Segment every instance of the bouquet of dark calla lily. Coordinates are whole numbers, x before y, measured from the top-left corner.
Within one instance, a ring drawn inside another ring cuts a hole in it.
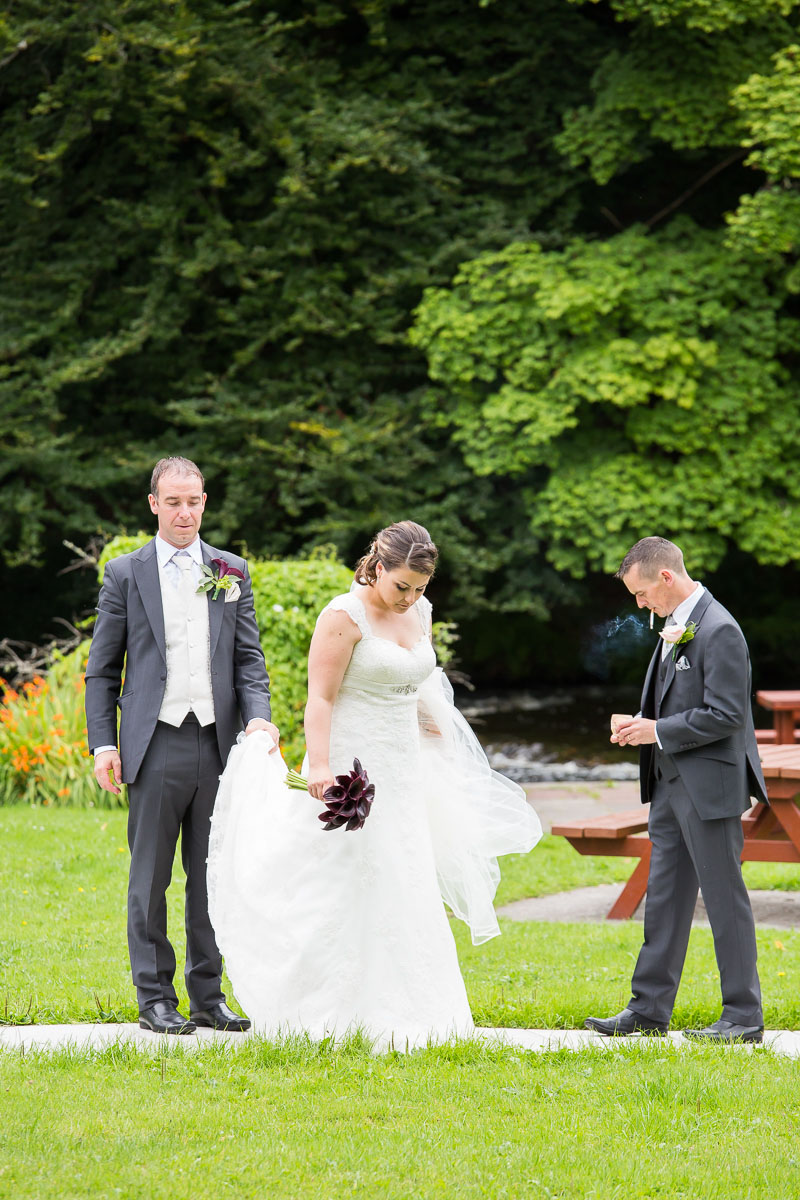
[[[357,757],[353,763],[353,770],[346,775],[336,775],[336,782],[326,789],[322,797],[328,811],[320,813],[318,819],[324,823],[324,830],[330,830],[343,827],[347,830],[354,830],[362,828],[370,811],[375,792],[375,786],[369,782],[369,778]],[[287,787],[308,791],[308,781],[294,770],[288,770]]]
[[[202,579],[196,590],[197,594],[203,594],[213,590],[212,600],[217,600],[220,591],[228,591],[245,579],[243,572],[227,563],[223,558],[213,558],[210,566],[204,563],[201,565]],[[217,570],[211,570],[215,566]]]

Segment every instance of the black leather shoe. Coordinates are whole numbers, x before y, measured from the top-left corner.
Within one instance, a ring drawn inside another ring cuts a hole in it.
[[[197,1026],[177,1011],[177,1007],[169,1001],[158,1001],[139,1013],[139,1027],[153,1032],[178,1035],[193,1034]]]
[[[744,1026],[724,1019],[720,1019],[712,1025],[699,1029],[687,1029],[682,1031],[685,1037],[700,1041],[722,1042],[727,1043],[737,1042],[750,1043],[761,1043],[763,1039],[763,1027]]]
[[[240,1032],[244,1032],[250,1029],[251,1023],[248,1019],[240,1016],[233,1012],[225,1003],[221,1002],[206,1009],[191,1012],[190,1018],[197,1026],[208,1027],[221,1030]]]
[[[636,1013],[632,1010],[626,1008],[616,1015],[606,1019],[590,1017],[585,1019],[584,1023],[586,1027],[607,1036],[625,1036],[635,1033],[663,1036],[667,1030],[667,1025],[652,1020]]]

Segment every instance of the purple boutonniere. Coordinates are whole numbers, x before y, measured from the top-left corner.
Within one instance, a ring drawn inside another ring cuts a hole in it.
[[[212,600],[216,600],[221,591],[227,592],[237,589],[232,599],[239,595],[239,582],[244,580],[243,572],[227,563],[223,558],[213,558],[210,566],[204,563],[201,565],[202,578],[197,590],[197,594],[203,594],[213,590]],[[216,571],[212,570],[213,565],[218,569]]]

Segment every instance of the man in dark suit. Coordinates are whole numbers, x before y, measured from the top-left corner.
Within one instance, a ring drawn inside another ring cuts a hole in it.
[[[206,870],[211,815],[224,762],[241,728],[267,730],[278,745],[278,731],[270,721],[269,684],[260,643],[248,570],[243,559],[203,543],[198,535],[206,499],[203,477],[195,464],[183,457],[162,458],[153,471],[149,504],[159,523],[156,537],[141,549],[110,561],[106,566],[86,674],[86,711],[88,735],[98,785],[117,794],[126,782],[129,801],[128,839],[131,853],[128,899],[128,939],[133,979],[138,997],[140,1026],[159,1033],[188,1034],[198,1025],[244,1032],[250,1024],[227,1007],[221,987],[222,964],[208,913]],[[187,944],[185,978],[191,1006],[189,1021],[178,1010],[174,986],[175,954],[166,934],[166,896],[179,834],[187,880],[185,906]],[[198,593],[204,566],[223,559],[234,586]],[[120,713],[117,751],[117,706]]]
[[[640,745],[641,801],[650,802],[649,831],[652,847],[644,921],[644,940],[632,979],[632,999],[622,1012],[610,1018],[587,1018],[585,1025],[606,1035],[666,1032],[681,976],[699,885],[712,930],[724,1004],[720,1020],[703,1029],[684,1031],[687,1036],[707,1041],[762,1041],[763,1022],[753,915],[741,871],[742,813],[751,806],[751,795],[766,802],[766,789],[758,755],[751,709],[751,670],[746,642],[737,623],[703,586],[687,576],[680,548],[665,539],[650,536],[635,544],[616,573],[640,606],[668,619],[646,675],[639,716],[619,720],[610,740],[621,745]]]

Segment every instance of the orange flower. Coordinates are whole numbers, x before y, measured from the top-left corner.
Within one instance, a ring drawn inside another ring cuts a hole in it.
[[[70,789],[65,787],[58,790],[58,795],[61,797],[67,797],[70,793]]]
[[[6,690],[4,699],[9,703],[13,703],[19,700],[19,693],[12,689],[8,688]]]

